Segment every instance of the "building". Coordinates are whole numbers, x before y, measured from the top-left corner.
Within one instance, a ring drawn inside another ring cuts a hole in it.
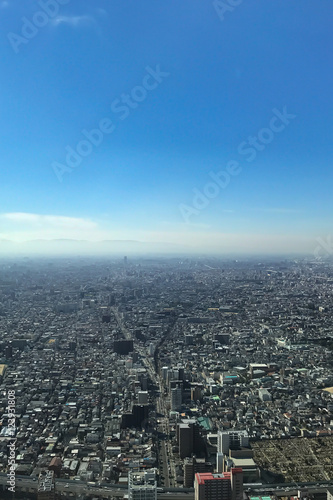
[[[197,473],[213,473],[213,467],[212,463],[208,462],[200,458],[192,457],[190,458],[185,458],[184,463],[184,481],[183,485],[187,488],[193,488],[195,475]]]
[[[194,486],[195,492],[195,500],[242,500],[243,496],[243,474],[242,469],[234,468],[229,472],[221,474],[204,473],[204,474],[197,473],[195,476]]]
[[[214,339],[220,343],[220,344],[225,345],[229,345],[230,343],[230,334],[226,333],[218,333],[214,335]]]
[[[180,423],[177,427],[177,434],[179,450],[179,454],[181,459],[192,456],[193,450],[193,430],[192,426],[186,423]]]
[[[140,405],[144,405],[148,404],[148,391],[138,391],[138,404]]]
[[[180,458],[191,457],[193,453],[200,453],[203,447],[201,438],[199,425],[195,419],[184,419],[181,423],[177,424],[177,440],[179,451]]]
[[[260,469],[254,461],[252,457],[253,453],[252,452],[252,456],[247,456],[237,457],[231,456],[235,453],[230,449],[230,456],[226,458],[223,454],[223,459],[222,472],[230,472],[234,468],[241,468],[243,471],[243,478],[244,482],[249,483],[255,483],[259,480],[260,476]],[[250,452],[253,451],[249,449]]]
[[[258,392],[259,399],[264,402],[267,401],[271,401],[272,399],[271,395],[268,390],[264,388],[260,388]]]
[[[229,472],[233,469],[237,469],[241,468],[243,472],[243,478],[245,482],[256,482],[260,476],[260,470],[253,460],[253,451],[249,446],[249,437],[247,431],[220,431],[218,434],[218,451],[216,457],[216,461],[217,465],[216,470],[218,473]]]
[[[167,381],[168,371],[169,368],[167,366],[163,366],[162,369],[162,374],[163,380],[166,382]]]
[[[62,466],[62,461],[60,457],[53,457],[49,465],[49,470],[55,472],[53,473],[57,476],[55,477],[60,477],[61,470]]]
[[[219,431],[218,434],[218,450],[217,448],[218,453],[222,453],[228,455],[230,449],[237,449],[249,446],[249,437],[247,431]]]
[[[191,400],[193,401],[197,401],[202,399],[202,384],[196,384],[196,385],[191,387]]]
[[[123,355],[127,355],[131,352],[133,351],[133,340],[116,340],[118,341],[114,341],[114,351],[118,354]]]
[[[6,359],[8,359],[12,358],[13,353],[13,349],[12,342],[8,342],[10,343],[6,346],[5,351],[5,355]]]
[[[224,468],[224,454],[219,452],[217,452],[216,457],[216,472],[218,473],[222,473]]]
[[[157,488],[156,469],[151,469],[146,471],[130,470],[128,477],[128,500],[157,500]]]
[[[173,411],[178,410],[181,408],[182,402],[182,391],[181,387],[177,387],[172,389],[171,390],[171,410]]]
[[[40,473],[38,480],[38,487],[37,500],[55,500],[55,490],[54,473],[51,469],[47,471],[44,471]]]

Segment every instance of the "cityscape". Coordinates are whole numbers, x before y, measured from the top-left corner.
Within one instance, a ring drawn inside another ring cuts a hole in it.
[[[333,0],[0,0],[0,500],[333,500],[333,171],[332,167],[333,65]]]
[[[233,260],[214,258],[125,258],[110,259],[42,259],[2,260],[0,269],[1,389],[0,473],[2,494],[7,498],[11,467],[8,446],[14,445],[14,469],[15,498],[96,498],[109,499],[128,496],[130,500],[182,499],[209,500],[237,500],[261,498],[323,498],[332,493],[333,463],[333,408],[332,321],[333,267],[330,261],[276,259],[257,261],[253,259]]]

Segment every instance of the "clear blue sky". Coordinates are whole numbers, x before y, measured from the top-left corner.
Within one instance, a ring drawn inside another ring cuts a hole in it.
[[[186,243],[208,250],[223,249],[227,239],[229,249],[243,243],[259,249],[273,241],[277,250],[312,250],[316,237],[330,233],[333,209],[332,132],[333,101],[332,90],[333,5],[331,0],[292,2],[281,0],[245,0],[221,17],[211,0],[72,0],[63,5],[52,2],[58,16],[42,15],[40,3],[28,0],[0,1],[1,42],[0,46],[1,104],[0,124],[1,128],[0,238],[17,239],[67,237],[94,239],[117,238]],[[113,132],[104,135],[100,145],[91,147],[91,151],[74,170],[57,176],[52,166],[55,161],[66,166],[66,147],[75,148],[84,138],[82,131],[96,128],[105,117],[112,121]],[[211,180],[209,173],[224,170],[231,160],[238,161],[241,171],[200,208],[195,204],[193,188],[202,192]],[[276,109],[282,113],[284,107],[295,117],[279,131],[267,132]],[[267,143],[260,142],[256,154],[247,153],[249,137],[261,136]],[[131,101],[121,113],[118,100],[134,92],[139,102]],[[146,76],[159,67],[163,77]],[[44,26],[27,28],[27,20]],[[142,91],[143,81],[150,89]]]

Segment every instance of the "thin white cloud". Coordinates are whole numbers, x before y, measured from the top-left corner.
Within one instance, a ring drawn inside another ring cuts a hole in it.
[[[295,209],[283,208],[255,208],[251,210],[268,213],[270,213],[289,214],[304,213],[304,210]]]
[[[97,223],[89,219],[82,218],[28,213],[14,212],[8,213],[0,214],[0,237],[5,238],[12,239],[16,241],[23,241],[31,239],[55,239],[68,238],[81,239],[85,238],[93,240],[100,238],[101,232]]]
[[[5,9],[9,7],[9,2],[5,0],[3,0],[2,2],[1,0],[0,7],[1,9]]]
[[[53,25],[58,26],[62,24],[66,24],[75,28],[88,25],[95,24],[95,19],[92,17],[88,15],[79,15],[77,16],[59,16],[53,20]]]
[[[15,224],[23,224],[26,226],[45,226],[61,228],[69,228],[92,229],[97,227],[96,223],[88,219],[69,217],[63,216],[45,215],[29,213],[13,212],[15,213],[7,213],[0,215],[0,219],[10,221]]]
[[[108,17],[108,13],[105,9],[99,8],[98,7],[97,12],[98,14],[103,17]]]

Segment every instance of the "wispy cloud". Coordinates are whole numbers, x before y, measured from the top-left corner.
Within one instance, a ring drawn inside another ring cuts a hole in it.
[[[18,241],[23,241],[27,239],[34,239],[45,238],[49,239],[56,238],[81,238],[85,236],[89,238],[99,238],[100,234],[98,224],[90,219],[71,217],[52,215],[46,215],[30,213],[15,212],[0,214],[0,236],[3,238],[9,238]]]
[[[283,208],[254,208],[250,210],[261,212],[269,213],[286,214],[299,214],[304,213],[304,210],[297,209]]]
[[[59,16],[53,20],[53,25],[58,26],[62,24],[66,24],[75,28],[81,27],[82,26],[86,26],[90,25],[95,24],[95,20],[92,16],[86,15],[81,15],[76,16]]]
[[[0,219],[4,219],[13,223],[20,224],[26,224],[34,226],[38,226],[46,224],[53,227],[80,228],[95,228],[97,224],[88,219],[69,217],[63,216],[45,215],[29,213],[17,212],[12,213],[6,213],[0,215]]]

